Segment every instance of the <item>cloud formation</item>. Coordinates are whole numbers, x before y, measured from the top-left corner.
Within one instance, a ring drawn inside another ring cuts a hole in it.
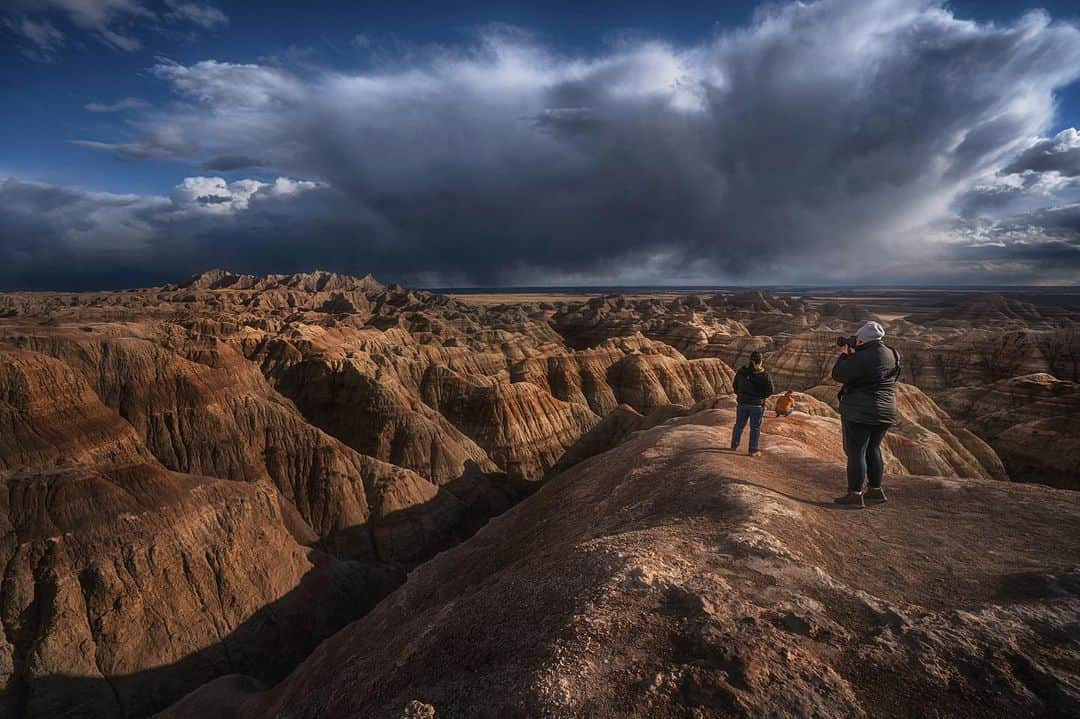
[[[330,204],[324,196],[307,201],[305,195],[318,195],[328,190],[317,182],[280,177],[271,182],[246,179],[227,181],[222,177],[186,177],[167,197],[102,193],[9,178],[0,181],[0,287],[6,289],[88,289],[156,284],[193,274],[219,258],[228,264],[249,264],[256,271],[271,272],[281,252],[304,242],[319,260],[330,261],[317,238],[305,239],[304,231],[322,226],[341,231],[333,224],[345,208]],[[293,218],[298,212],[305,218],[298,228]]]
[[[1042,138],[1025,150],[1003,169],[1003,173],[1016,174],[1031,171],[1040,173],[1053,172],[1066,177],[1080,177],[1080,132],[1073,128],[1067,128],[1052,138]]]
[[[217,29],[228,24],[228,17],[219,9],[211,5],[188,2],[184,2],[180,0],[166,0],[167,11],[165,15],[167,19],[190,22],[209,30]]]
[[[0,13],[3,17],[3,24],[21,40],[20,48],[25,56],[38,61],[56,61],[58,50],[67,43],[65,35],[52,20],[59,19],[76,31],[87,32],[103,43],[113,48],[128,52],[141,49],[143,45],[135,30],[140,25],[158,26],[164,23],[179,22],[195,24],[212,31],[228,23],[228,18],[222,11],[211,5],[179,0],[165,0],[165,12],[157,13],[141,0],[6,0],[4,9]]]
[[[92,102],[85,105],[85,109],[90,112],[99,113],[110,113],[144,109],[149,107],[149,103],[138,98],[130,97],[126,97],[111,103],[107,102]]]
[[[979,184],[1005,191],[1000,169],[1025,157],[1053,121],[1054,91],[1080,77],[1080,29],[1036,11],[1007,24],[981,24],[955,18],[942,3],[925,0],[823,0],[765,7],[748,27],[685,48],[657,41],[623,42],[594,57],[565,57],[517,31],[490,30],[471,47],[414,51],[361,73],[207,61],[186,65],[162,61],[151,70],[176,96],[173,105],[144,112],[127,142],[77,142],[132,158],[171,158],[223,173],[260,168],[321,183],[297,198],[237,204],[244,187],[195,187],[196,205],[228,205],[236,218],[250,214],[255,222],[222,228],[170,223],[170,268],[180,246],[198,246],[205,265],[228,265],[222,253],[253,246],[247,227],[263,226],[278,272],[323,266],[424,282],[497,284],[596,280],[841,281],[926,269],[911,257],[927,251],[928,228],[946,225]],[[958,223],[932,235],[941,256],[986,246]],[[969,277],[990,282],[1018,278],[1016,261],[988,255]],[[1034,251],[1022,262],[1038,264],[1038,234],[1032,234]],[[276,221],[258,225],[272,211]]]
[[[25,57],[40,62],[48,62],[54,59],[59,51],[65,44],[65,35],[47,20],[36,20],[23,16],[15,16],[2,18],[2,25],[24,42],[19,48]]]

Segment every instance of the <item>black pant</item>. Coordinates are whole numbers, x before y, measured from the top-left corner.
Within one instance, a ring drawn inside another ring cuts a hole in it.
[[[862,492],[865,478],[871,488],[880,488],[883,476],[884,469],[880,446],[882,440],[889,429],[889,425],[869,425],[846,420],[842,421],[844,449],[847,457],[848,492]]]

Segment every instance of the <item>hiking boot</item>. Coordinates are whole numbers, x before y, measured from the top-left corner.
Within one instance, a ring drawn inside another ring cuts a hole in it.
[[[752,452],[749,452],[749,456],[754,457],[761,457],[763,453],[759,450],[756,450]]]
[[[863,494],[860,492],[850,492],[843,496],[833,500],[835,504],[847,507],[856,508],[863,508],[865,505],[863,499]]]
[[[882,488],[878,487],[877,488],[871,487],[866,490],[865,495],[866,501],[879,503],[883,503],[887,501],[887,498]]]

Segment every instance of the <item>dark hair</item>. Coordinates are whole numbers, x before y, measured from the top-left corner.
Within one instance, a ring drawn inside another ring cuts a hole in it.
[[[750,362],[756,364],[760,364],[763,360],[763,356],[761,352],[755,350],[750,354],[749,358]]]

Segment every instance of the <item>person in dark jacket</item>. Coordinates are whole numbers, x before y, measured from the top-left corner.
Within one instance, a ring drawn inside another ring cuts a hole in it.
[[[750,433],[748,451],[751,456],[761,456],[758,448],[762,421],[765,409],[765,400],[774,393],[774,387],[770,375],[764,370],[761,352],[755,351],[750,354],[750,362],[736,373],[734,380],[734,387],[737,397],[736,422],[732,432],[731,443],[731,450],[738,450],[743,431],[748,421],[750,425]]]
[[[832,377],[843,385],[839,397],[844,449],[847,457],[848,493],[834,500],[837,504],[854,507],[864,507],[864,484],[868,484],[865,499],[884,503],[886,497],[881,485],[884,471],[880,445],[889,428],[897,419],[895,388],[901,369],[899,354],[882,342],[886,331],[878,322],[870,321],[858,330],[855,349],[845,345],[832,370]]]

